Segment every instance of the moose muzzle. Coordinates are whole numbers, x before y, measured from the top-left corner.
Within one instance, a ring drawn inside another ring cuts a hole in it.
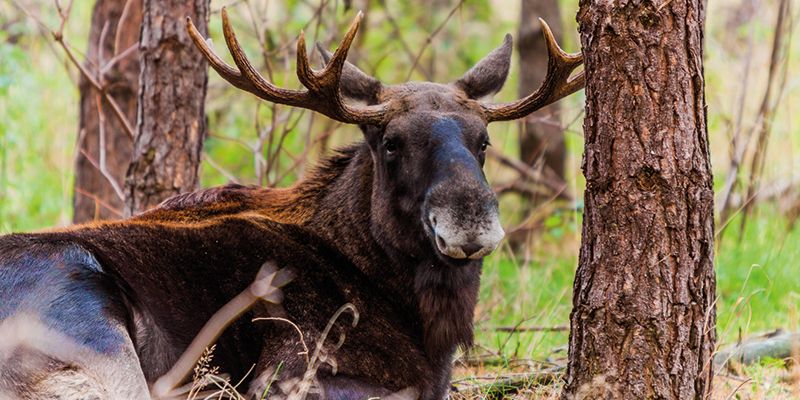
[[[433,187],[426,197],[425,208],[430,233],[439,252],[454,259],[479,259],[491,253],[499,244],[505,234],[499,220],[497,199],[483,178],[483,174],[467,173],[471,168],[460,165],[457,172],[451,175],[449,179],[441,181]]]
[[[436,246],[441,253],[449,257],[457,259],[481,259],[493,251],[504,237],[505,233],[499,221],[496,209],[492,210],[481,211],[471,214],[461,214],[452,208],[433,208],[429,214],[429,219],[435,240]]]

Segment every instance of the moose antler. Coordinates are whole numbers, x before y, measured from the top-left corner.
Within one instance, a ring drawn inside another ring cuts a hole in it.
[[[265,79],[250,62],[241,47],[232,28],[225,7],[222,12],[223,31],[227,46],[238,69],[234,69],[217,56],[189,18],[187,16],[187,30],[195,44],[213,68],[226,80],[236,87],[254,94],[263,99],[271,102],[309,109],[318,112],[338,121],[346,123],[376,125],[383,123],[387,111],[384,105],[354,107],[344,103],[339,91],[340,80],[348,51],[358,29],[363,13],[359,12],[331,59],[321,71],[315,71],[310,67],[305,45],[304,34],[302,30],[297,42],[297,77],[307,90],[296,90],[277,87]]]
[[[547,23],[542,18],[538,19],[542,25],[548,51],[548,65],[545,79],[541,86],[533,93],[526,97],[510,103],[481,103],[487,122],[512,120],[522,118],[539,109],[579,90],[584,87],[585,81],[584,71],[571,78],[570,76],[573,70],[583,63],[583,57],[581,53],[571,54],[564,52],[557,43]]]

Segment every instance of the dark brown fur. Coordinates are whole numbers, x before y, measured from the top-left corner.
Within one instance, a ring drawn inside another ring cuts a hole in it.
[[[362,126],[366,141],[347,148],[323,162],[309,177],[288,190],[230,185],[177,196],[150,211],[126,221],[97,223],[33,234],[17,234],[0,238],[0,283],[22,273],[18,261],[36,246],[44,256],[22,263],[49,271],[57,267],[57,259],[69,249],[84,258],[105,284],[81,287],[101,292],[106,309],[125,309],[112,316],[127,326],[147,381],[151,383],[170,367],[212,314],[251,283],[265,260],[293,270],[297,277],[284,288],[284,315],[299,326],[311,348],[333,314],[344,303],[353,303],[361,316],[355,329],[347,316],[337,323],[328,346],[338,371],[323,365],[317,376],[328,396],[358,399],[413,387],[423,399],[441,399],[447,394],[453,353],[458,346],[469,347],[473,341],[472,319],[477,299],[481,269],[481,259],[453,258],[438,251],[431,207],[446,208],[461,219],[451,223],[479,225],[496,217],[497,203],[481,172],[487,140],[486,123],[469,91],[484,96],[500,89],[506,74],[493,74],[488,82],[467,73],[467,79],[455,85],[420,83],[388,87],[343,81],[345,87],[370,87],[381,92],[364,94],[368,102],[391,96],[398,108],[387,126]],[[252,377],[281,366],[281,379],[301,377],[307,366],[296,330],[281,321],[250,321],[254,316],[267,316],[266,307],[259,306],[232,324],[218,340],[215,362],[238,381],[254,363],[258,365]],[[508,66],[509,42],[507,48],[484,61]],[[347,335],[342,347],[334,351],[330,347],[342,333]],[[364,79],[364,75],[348,66],[350,79]],[[463,85],[475,84],[471,91]]]
[[[349,316],[337,325],[347,336],[343,346],[334,353],[340,376],[355,377],[393,391],[417,385],[426,398],[441,398],[446,387],[452,353],[458,345],[468,346],[472,340],[471,322],[478,288],[479,263],[452,269],[432,259],[408,260],[392,259],[363,227],[369,224],[371,157],[365,144],[349,148],[329,160],[308,179],[291,190],[255,188],[230,185],[171,198],[160,207],[128,221],[91,224],[51,232],[5,236],[0,241],[0,246],[30,246],[36,243],[75,242],[93,254],[119,288],[120,301],[129,307],[130,325],[134,314],[148,314],[150,326],[139,327],[140,334],[134,338],[147,380],[152,382],[173,363],[213,312],[251,283],[261,264],[269,259],[298,273],[296,278],[285,290],[284,307],[289,318],[300,326],[311,346],[337,308],[350,301],[361,314],[357,328],[349,329]],[[296,331],[279,322],[249,322],[253,316],[266,316],[254,310],[230,327],[219,341],[215,359],[224,371],[240,378],[256,361],[264,368],[282,363],[285,376],[302,375],[306,366]],[[155,335],[166,335],[166,343],[154,339]],[[339,237],[334,247],[325,239]]]

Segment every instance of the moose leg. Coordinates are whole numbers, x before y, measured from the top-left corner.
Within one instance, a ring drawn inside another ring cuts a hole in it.
[[[82,346],[42,323],[32,315],[19,315],[0,322],[0,336],[4,337],[4,342],[0,347],[0,399],[20,398],[33,400],[46,399],[70,400],[75,399],[149,399],[147,385],[131,340],[121,325],[115,327],[120,333],[121,342],[114,354],[103,354]]]
[[[33,399],[148,399],[149,395],[144,375],[128,329],[129,312],[123,293],[112,276],[106,274],[91,252],[75,244],[67,243],[46,243],[22,236],[5,236],[0,239],[0,343],[0,398]]]

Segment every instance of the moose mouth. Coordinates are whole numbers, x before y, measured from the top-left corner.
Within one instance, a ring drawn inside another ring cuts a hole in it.
[[[435,238],[431,238],[431,244],[434,252],[439,260],[443,262],[445,265],[453,267],[462,267],[470,264],[478,260],[463,257],[453,257],[441,251],[438,246],[436,242]]]
[[[504,232],[497,221],[486,221],[490,228],[478,227],[471,229],[453,229],[454,224],[448,224],[449,220],[444,218],[446,223],[442,224],[441,218],[437,219],[432,212],[424,222],[426,233],[437,256],[448,265],[461,266],[481,259],[491,253],[498,246],[500,241],[504,236]],[[471,234],[467,231],[477,232],[478,234]]]

